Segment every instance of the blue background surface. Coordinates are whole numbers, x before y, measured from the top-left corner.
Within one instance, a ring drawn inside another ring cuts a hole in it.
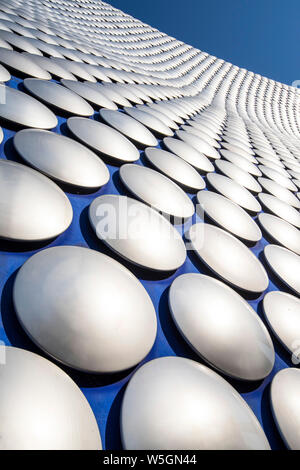
[[[139,278],[151,297],[157,314],[158,324],[158,334],[153,348],[145,361],[162,356],[182,356],[203,363],[184,341],[176,329],[169,312],[167,299],[169,286],[177,275],[190,272],[210,273],[193,253],[189,252],[185,263],[177,272],[167,276],[138,268],[121,259],[97,239],[89,224],[87,213],[90,204],[94,198],[102,194],[127,194],[118,177],[118,167],[108,165],[111,177],[107,185],[93,194],[80,194],[66,193],[72,205],[74,213],[72,224],[67,231],[52,241],[36,245],[22,244],[0,241],[0,278],[1,310],[0,339],[7,344],[26,349],[47,357],[44,353],[35,346],[23,331],[17,320],[12,303],[12,287],[18,269],[28,258],[41,249],[59,245],[75,245],[89,247],[107,254],[124,264]],[[119,425],[120,406],[126,385],[134,370],[115,375],[92,375],[80,373],[58,364],[69,374],[82,390],[94,411],[100,430],[104,448],[109,449],[121,448]],[[272,335],[276,351],[276,361],[272,373],[264,381],[252,383],[228,380],[241,394],[250,406],[263,426],[272,448],[282,448],[283,444],[273,420],[269,403],[269,385],[272,378],[277,371],[288,366],[293,366],[289,356]],[[14,151],[12,141],[14,130],[3,127],[4,139],[0,147],[0,157],[24,163]],[[262,252],[267,241],[263,239],[250,249],[265,263]],[[269,291],[278,289],[290,292],[275,279],[267,268],[270,279]],[[256,299],[247,299],[262,318],[261,303],[263,295]],[[59,124],[53,131],[66,134],[65,126],[66,118],[58,116]],[[7,85],[16,88],[20,87],[22,80],[13,77]],[[99,113],[95,112],[91,119],[99,119]],[[194,200],[196,194],[189,194],[190,199]],[[197,215],[194,220],[200,221]],[[140,159],[137,164],[143,164]]]
[[[300,0],[156,0],[107,0],[111,5],[168,34],[188,44],[246,69],[281,82],[291,85],[293,81],[300,80],[299,59],[300,27],[299,29],[300,5]]]

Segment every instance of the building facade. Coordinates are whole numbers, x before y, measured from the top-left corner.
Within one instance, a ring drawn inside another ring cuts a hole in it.
[[[169,36],[100,0],[0,0],[0,114],[1,136],[0,159],[0,285],[1,299],[0,344],[0,417],[0,448],[15,449],[255,449],[300,448],[299,370],[300,322],[300,98],[298,89],[267,78],[227,62]]]

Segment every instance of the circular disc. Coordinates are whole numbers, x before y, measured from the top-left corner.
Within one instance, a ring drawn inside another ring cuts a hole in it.
[[[296,357],[298,356],[297,352],[299,347],[300,329],[300,300],[293,295],[283,292],[277,291],[273,291],[266,294],[263,300],[263,304],[264,314],[273,332],[287,350],[291,353],[296,353]]]
[[[296,227],[300,229],[300,215],[299,211],[285,202],[270,194],[264,193],[260,193],[258,196],[260,201],[264,207],[275,215],[285,220]]]
[[[279,184],[280,185],[289,190],[294,192],[297,191],[297,188],[289,178],[282,175],[277,171],[273,169],[266,166],[260,165],[259,164],[259,168],[263,174],[263,175]]]
[[[17,348],[0,346],[4,350],[6,362],[0,365],[0,432],[1,436],[0,445],[0,450],[101,450],[102,446],[97,422],[88,402],[78,387],[67,374],[53,363],[36,354]]]
[[[192,248],[203,262],[215,273],[233,286],[245,291],[256,293],[261,293],[268,287],[269,281],[267,274],[263,266],[253,253],[240,241],[232,235],[221,229],[209,224],[199,223],[192,226],[188,231],[187,236],[191,243]]]
[[[218,129],[212,130],[204,124],[206,123],[204,122],[198,122],[194,120],[191,120],[187,123],[191,126],[203,132],[209,136],[214,139],[219,139],[219,136],[217,130]]]
[[[283,165],[278,161],[274,162],[264,158],[257,157],[257,161],[261,164],[258,166],[262,166],[261,165],[268,168],[271,168],[277,171],[277,172],[284,171]],[[261,175],[259,176],[262,176],[262,172]]]
[[[221,148],[221,146],[217,141],[216,139],[211,137],[206,133],[194,127],[187,125],[182,125],[181,128],[181,130],[183,130],[187,132],[189,132],[199,138],[205,142],[209,145],[217,149]]]
[[[284,202],[298,209],[300,208],[300,202],[294,194],[289,190],[285,188],[276,182],[271,180],[267,178],[261,177],[262,178],[258,178],[258,180],[261,185],[265,190],[266,191],[279,199]]]
[[[192,216],[195,211],[193,203],[180,187],[168,178],[156,171],[149,168],[138,165],[130,164],[120,167],[120,177],[124,185],[139,199],[157,210],[175,217],[182,218],[187,218]]]
[[[199,152],[204,154],[205,156],[214,160],[219,159],[221,158],[217,150],[202,139],[189,132],[179,130],[175,132],[177,133],[176,134],[180,139],[188,144],[194,148]]]
[[[0,63],[7,67],[11,70],[15,72],[23,74],[29,76],[41,79],[50,80],[52,76],[27,55],[18,53],[18,52],[0,48]]]
[[[70,73],[71,73],[77,77],[82,80],[85,80],[89,82],[94,83],[96,82],[96,79],[90,74],[85,70],[84,66],[85,64],[77,62],[63,58],[53,58],[52,56],[51,61],[59,65]]]
[[[124,110],[127,114],[141,123],[148,128],[153,132],[158,134],[160,136],[172,136],[174,132],[155,116],[142,110],[137,108],[132,107],[130,108],[124,108]]]
[[[87,188],[98,188],[104,185],[108,182],[110,176],[107,168],[100,158],[87,148],[70,138],[52,132],[33,129],[19,131],[14,137],[14,146],[23,159],[35,168],[47,175],[61,182],[76,186]]]
[[[116,105],[103,94],[95,88],[88,85],[88,84],[77,81],[63,79],[61,82],[65,87],[76,93],[93,105],[113,110],[117,110],[118,109]]]
[[[251,154],[253,154],[253,152],[246,136],[242,133],[238,136],[231,130],[232,131],[228,131],[222,135],[222,140],[232,145],[235,145],[240,148],[243,149]]]
[[[300,256],[300,231],[295,227],[286,221],[280,218],[270,214],[264,213],[258,214],[258,219],[260,224],[267,233],[277,242],[281,245],[293,251]]]
[[[110,126],[114,128],[136,143],[145,146],[156,146],[158,142],[151,132],[142,124],[131,117],[125,114],[118,111],[113,111],[104,109],[99,112],[102,119]]]
[[[95,199],[90,206],[89,211],[89,218],[92,226],[97,236],[107,244],[112,250],[116,252],[124,258],[139,266],[158,271],[170,271],[175,270],[183,264],[186,258],[186,250],[182,239],[179,233],[166,219],[166,218],[148,206],[134,199],[116,195],[104,195]]]
[[[6,31],[1,31],[0,35],[2,39],[6,41],[14,47],[20,50],[39,55],[43,54],[33,45],[22,35]]]
[[[278,161],[279,166],[281,164],[276,154],[276,152],[275,154],[269,146],[267,149],[265,145],[260,145],[261,149],[257,148],[255,150],[255,154],[262,158],[271,160],[272,161]]]
[[[72,80],[76,80],[76,77],[71,73],[60,65],[52,60],[52,58],[45,57],[43,56],[39,56],[30,54],[26,54],[26,56],[38,65],[43,69],[48,72],[54,77],[58,79],[62,78]],[[42,77],[35,77],[38,78],[44,78]]]
[[[145,149],[145,154],[150,163],[157,169],[176,182],[186,188],[192,189],[193,191],[203,189],[205,188],[205,183],[203,179],[195,169],[189,164],[181,158],[169,152],[159,149],[150,147]]]
[[[125,98],[131,103],[136,104],[134,105],[138,104],[142,105],[143,103],[141,99],[134,93],[134,89],[131,86],[133,82],[131,82],[130,85],[126,84],[114,84],[116,88],[118,93]],[[126,108],[129,109],[131,108]],[[133,108],[136,109],[138,108]]]
[[[96,373],[118,372],[134,366],[146,356],[152,347],[156,336],[156,317],[153,305],[145,289],[132,273],[115,260],[93,250],[74,246],[60,246],[41,251],[34,255],[22,266],[17,275],[13,291],[13,299],[19,321],[32,340],[48,354],[66,365],[85,372]]]
[[[262,176],[261,172],[255,164],[235,153],[225,149],[220,149],[220,151],[219,151],[223,158],[237,166],[247,172],[254,176]]]
[[[197,195],[198,202],[206,214],[216,223],[222,228],[228,231],[239,238],[246,241],[253,242],[258,242],[262,237],[260,229],[248,213],[237,204],[220,194],[209,191],[200,191]]]
[[[200,153],[195,149],[186,143],[178,139],[167,137],[163,139],[164,146],[172,153],[178,156],[190,164],[199,171],[203,173],[214,172],[214,167],[213,165],[206,156]]]
[[[181,275],[174,280],[169,291],[169,303],[171,312],[178,329],[191,347],[210,364],[219,370],[232,377],[244,380],[260,380],[267,376],[273,368],[275,357],[274,349],[269,333],[257,314],[248,303],[232,289],[216,279],[200,274],[191,273]],[[243,335],[246,330],[248,335]]]
[[[246,159],[250,162],[256,163],[256,160],[254,156],[253,157],[254,153],[251,149],[246,150],[237,145],[232,144],[230,143],[222,142],[222,145],[225,149],[230,151]]]
[[[68,128],[74,136],[82,142],[101,154],[115,159],[120,161],[131,162],[138,160],[140,155],[135,146],[124,136],[115,130],[108,126],[99,122],[89,119],[77,117],[67,119],[67,124]]]
[[[269,445],[265,435],[255,415],[245,402],[232,386],[212,370],[194,361],[178,357],[163,357],[151,361],[142,366],[133,376],[128,385],[124,396],[121,411],[121,434],[123,445],[126,450],[208,450],[269,449]]]
[[[62,191],[56,184],[40,173],[26,166],[10,161],[0,159],[0,237],[12,240],[25,241],[37,241],[46,240],[57,236],[68,228],[72,220],[73,214],[72,207],[68,199]]]
[[[168,107],[167,107],[165,103],[161,102],[159,103],[154,103],[149,105],[150,107],[154,107],[153,108],[161,113],[165,114],[167,117],[173,121],[178,124],[183,124],[184,121]],[[157,91],[157,88],[154,90]]]
[[[269,265],[276,275],[290,288],[300,296],[300,256],[296,254],[285,248],[275,245],[267,245],[264,249],[264,254],[267,261]]]
[[[226,176],[220,175],[216,173],[212,173],[207,175],[207,180],[215,190],[224,196],[236,203],[240,206],[248,211],[252,214],[255,214],[261,211],[261,206],[255,198],[246,188],[242,186],[238,183],[230,178]]]
[[[155,109],[149,106],[145,106],[143,105],[140,109],[144,110],[149,114],[153,115],[153,116],[158,118],[161,121],[168,127],[173,130],[177,130],[178,129],[178,125],[171,119],[165,114],[157,109]]]
[[[287,368],[279,371],[275,376],[271,384],[271,405],[274,418],[279,431],[287,447],[292,450],[300,450],[300,409],[299,404],[300,382],[300,370],[295,368]]]
[[[250,174],[232,163],[224,160],[220,160],[215,162],[215,167],[220,171],[226,176],[227,176],[238,183],[242,186],[252,192],[257,193],[261,192],[262,190],[261,186],[257,183],[256,179]]]
[[[125,97],[121,95],[119,91],[115,86],[115,84],[111,83],[102,84],[96,83],[97,84],[92,84],[93,88],[94,88],[100,91],[108,98],[119,106],[122,107],[126,106],[129,107],[131,106],[130,102]]]
[[[91,116],[94,112],[92,107],[82,98],[77,94],[66,88],[53,82],[41,80],[33,78],[28,78],[24,80],[24,85],[27,90],[38,99],[41,100],[47,104],[53,106],[58,109],[73,114],[83,116]]]
[[[0,93],[2,97],[0,100],[0,118],[11,123],[27,127],[33,127],[43,129],[51,129],[57,126],[58,121],[55,115],[45,106],[37,100],[27,95],[27,94],[12,88],[7,87],[1,84],[0,87]]]

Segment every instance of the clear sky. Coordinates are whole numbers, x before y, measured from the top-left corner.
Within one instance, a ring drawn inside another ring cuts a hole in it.
[[[107,0],[111,5],[172,36],[202,50],[239,66],[281,82],[291,85],[293,81],[300,80],[300,62],[299,58],[300,40],[300,0]]]

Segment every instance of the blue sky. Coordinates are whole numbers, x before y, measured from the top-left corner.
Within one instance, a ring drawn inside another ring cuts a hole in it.
[[[106,0],[112,5],[164,32],[198,48],[239,66],[290,85],[295,80],[300,80],[300,62],[299,58],[300,32],[299,22],[300,18],[300,0]]]

